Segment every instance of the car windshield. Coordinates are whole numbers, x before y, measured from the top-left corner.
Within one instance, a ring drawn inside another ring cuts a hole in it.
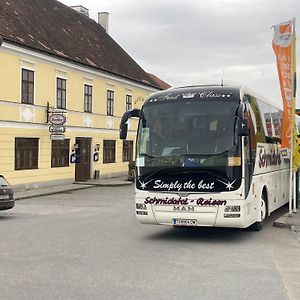
[[[212,102],[204,101],[196,101],[192,102],[159,104],[144,107],[142,120],[140,122],[138,134],[137,157],[137,166],[143,167],[152,166],[177,166],[184,167],[213,166],[226,166],[230,152],[234,143],[234,134],[235,114],[238,104],[234,102],[226,102],[216,101]]]
[[[3,178],[5,177],[0,176],[0,186],[9,186],[8,182]]]

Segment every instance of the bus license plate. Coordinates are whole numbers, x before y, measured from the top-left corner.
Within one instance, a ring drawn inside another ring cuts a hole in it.
[[[197,220],[193,219],[173,219],[173,226],[197,226]]]

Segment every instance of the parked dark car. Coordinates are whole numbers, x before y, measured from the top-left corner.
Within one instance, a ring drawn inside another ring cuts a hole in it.
[[[12,187],[10,185],[2,175],[0,175],[0,210],[5,210],[13,208],[15,203],[13,193]]]

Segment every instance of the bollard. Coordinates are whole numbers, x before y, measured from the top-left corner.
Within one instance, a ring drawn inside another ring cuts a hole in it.
[[[100,179],[100,170],[95,170],[94,179]]]

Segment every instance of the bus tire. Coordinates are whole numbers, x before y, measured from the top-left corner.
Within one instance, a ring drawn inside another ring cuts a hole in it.
[[[265,191],[264,191],[261,196],[260,201],[259,209],[260,209],[261,220],[256,222],[252,225],[250,227],[251,230],[255,231],[259,231],[262,229],[263,225],[264,222],[267,216],[267,196]]]

